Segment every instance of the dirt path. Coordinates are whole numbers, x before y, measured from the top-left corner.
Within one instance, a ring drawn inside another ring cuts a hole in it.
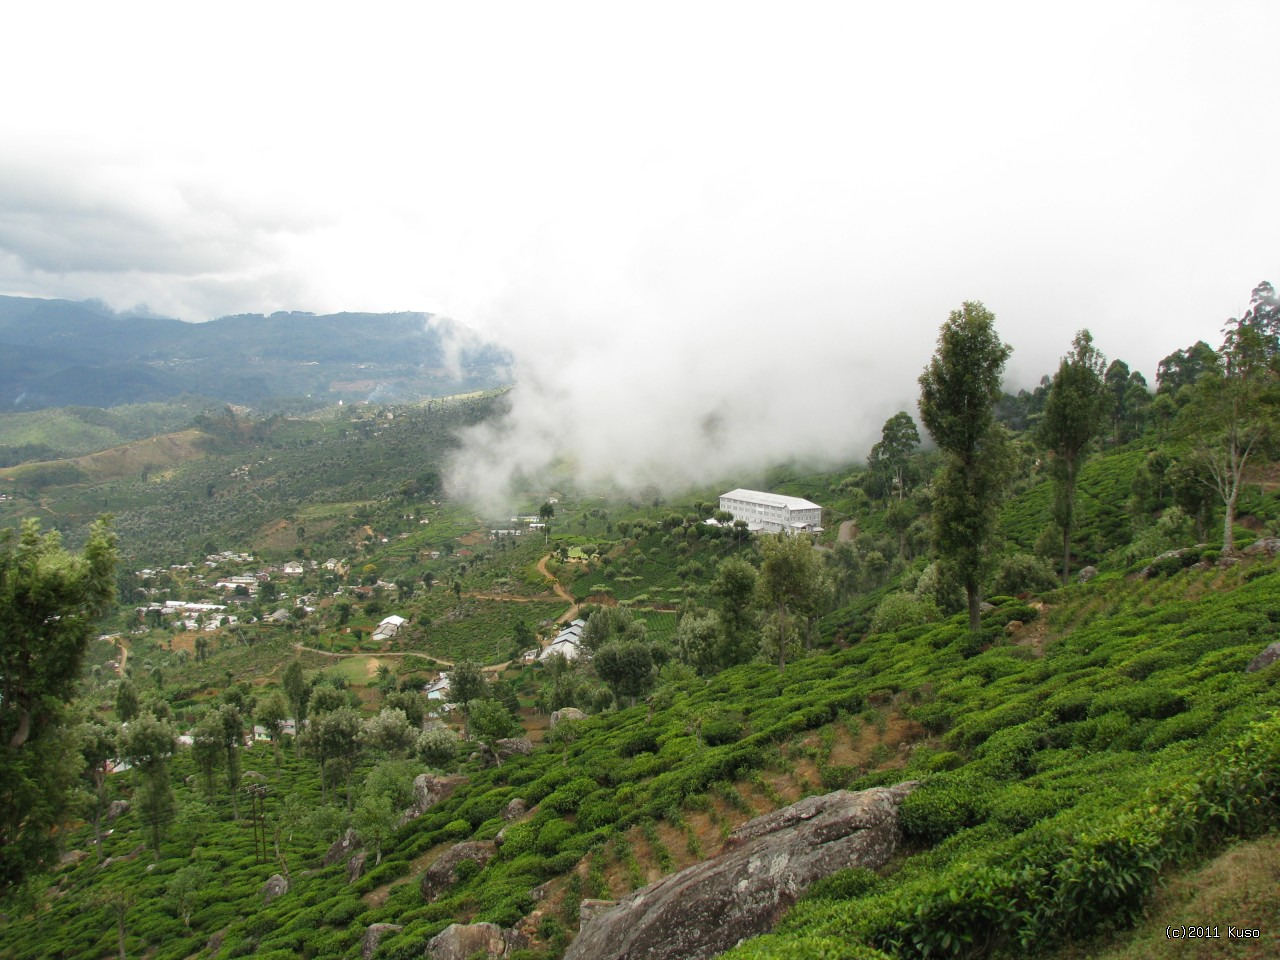
[[[553,554],[547,554],[538,561],[537,570],[546,578],[551,581],[554,594],[571,605],[569,609],[557,619],[558,623],[568,623],[578,615],[579,606],[572,596],[564,588],[556,578],[551,575],[547,567],[547,563],[551,558]]]
[[[377,661],[386,658],[400,658],[412,656],[435,661],[441,668],[452,667],[454,663],[426,653],[413,651],[368,653],[360,652],[343,653],[327,651],[309,647],[299,643],[293,643],[295,650],[304,651],[332,658],[342,658],[365,657],[370,658],[370,665],[369,676],[374,676],[378,665]],[[481,671],[491,673],[499,673],[510,665],[510,661],[502,663],[482,666]]]
[[[414,652],[368,653],[355,652],[351,653],[339,653],[308,647],[299,642],[292,644],[296,650],[305,651],[332,658],[368,657],[373,658],[401,658],[407,656],[417,656],[422,658],[435,660],[441,667],[452,667],[453,663],[427,654]],[[570,604],[568,610],[557,619],[557,623],[567,623],[578,615],[579,606],[556,578],[552,576],[546,567],[553,554],[547,554],[538,561],[537,569],[551,584],[555,595]],[[523,597],[477,593],[464,593],[465,597],[505,602],[527,603],[545,599],[545,597]],[[507,668],[511,661],[483,666],[483,671],[497,674]]]
[[[115,642],[121,654],[119,662],[118,671],[119,676],[125,676],[129,649],[125,644],[123,637],[116,637]]]
[[[840,542],[849,542],[854,540],[857,536],[859,532],[858,524],[856,520],[847,520],[840,523],[837,540]]]
[[[379,658],[400,658],[408,656],[414,656],[423,659],[430,659],[443,666],[452,666],[453,663],[428,654],[414,651],[368,653],[370,652],[335,652],[322,650],[305,646],[301,643],[293,643],[295,649],[333,658],[351,658],[356,657]]]
[[[495,594],[476,592],[464,592],[460,595],[465,598],[487,600],[501,602],[527,603],[549,599],[545,596],[529,597],[504,594]]]

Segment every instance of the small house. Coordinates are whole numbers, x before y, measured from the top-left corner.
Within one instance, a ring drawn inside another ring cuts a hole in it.
[[[392,615],[383,619],[373,633],[371,639],[376,640],[389,639],[397,635],[401,628],[407,621],[406,619],[397,615]]]
[[[445,700],[450,688],[448,673],[441,673],[437,679],[423,688],[423,691],[429,700]]]

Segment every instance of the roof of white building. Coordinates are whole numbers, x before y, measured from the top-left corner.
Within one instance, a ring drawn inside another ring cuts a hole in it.
[[[554,656],[561,656],[568,660],[577,659],[581,653],[581,648],[578,639],[571,635],[562,635],[547,646],[539,655],[539,660],[547,660]]]
[[[821,509],[820,505],[803,498],[796,497],[738,488],[721,495],[721,497],[779,507],[785,507],[790,510],[815,509]]]
[[[405,618],[397,615],[391,615],[386,617],[380,622],[379,626],[393,625],[397,627],[404,625],[407,622]]]

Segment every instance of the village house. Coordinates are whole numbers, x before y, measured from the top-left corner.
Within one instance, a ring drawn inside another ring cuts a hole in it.
[[[377,627],[371,637],[372,640],[381,640],[393,638],[407,621],[406,619],[397,615],[390,615],[382,620]]]
[[[278,735],[285,735],[294,736],[296,733],[296,721],[292,718],[288,718],[280,723],[278,730]],[[252,740],[258,742],[270,740],[270,732],[268,728],[262,725],[255,724],[253,727]]]
[[[446,699],[450,687],[448,673],[441,673],[437,679],[431,683],[423,687],[423,692],[429,700],[433,700],[442,701]]]
[[[568,660],[575,660],[582,654],[581,639],[585,621],[576,618],[569,626],[562,630],[538,656],[539,660],[545,662],[556,656],[560,656]]]

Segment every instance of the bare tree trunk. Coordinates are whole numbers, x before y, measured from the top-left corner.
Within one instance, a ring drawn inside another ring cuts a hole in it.
[[[1074,525],[1074,490],[1077,466],[1074,460],[1069,458],[1066,463],[1066,474],[1064,480],[1064,500],[1061,505],[1063,534],[1063,554],[1062,581],[1064,586],[1069,584],[1070,580],[1071,550],[1071,536]]]
[[[970,632],[978,632],[981,627],[980,615],[981,600],[979,588],[976,582],[966,582],[966,589]]]
[[[1225,510],[1222,554],[1228,555],[1234,552],[1234,524],[1238,499],[1239,487],[1235,484],[1225,505]]]
[[[28,738],[30,731],[30,711],[24,708],[20,712],[20,719],[18,727],[13,735],[9,744],[10,749],[16,750],[22,747]]]
[[[785,654],[787,635],[786,608],[784,604],[779,604],[779,635],[778,639],[779,651],[779,673],[785,673]]]

